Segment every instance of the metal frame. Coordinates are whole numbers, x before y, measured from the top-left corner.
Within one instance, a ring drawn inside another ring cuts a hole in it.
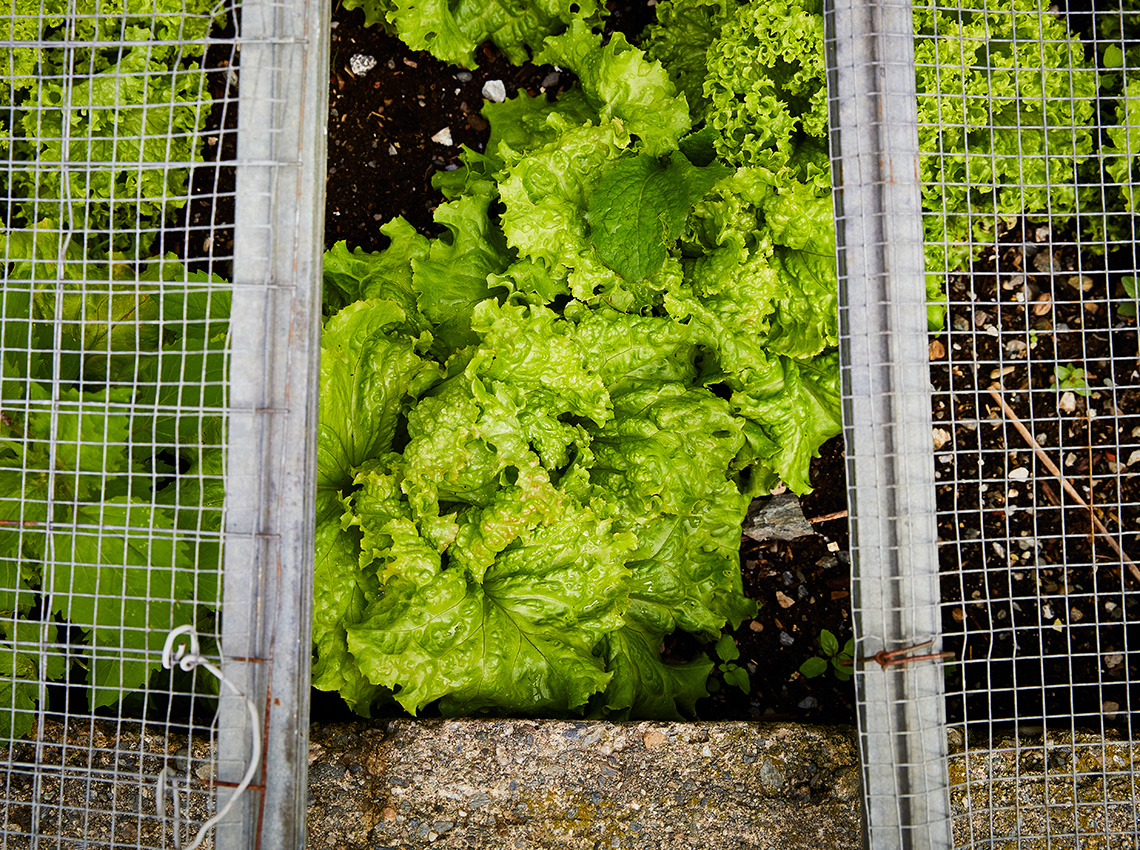
[[[231,361],[231,413],[229,428],[224,608],[249,612],[249,620],[226,619],[223,636],[224,669],[246,694],[256,694],[265,719],[263,729],[249,730],[244,703],[236,697],[224,698],[219,712],[219,781],[236,783],[244,772],[252,734],[264,736],[265,748],[259,778],[261,795],[247,794],[216,829],[216,848],[300,848],[304,847],[309,712],[311,607],[323,218],[330,6],[327,0],[298,3],[246,0],[241,7],[243,41],[238,161]]]
[[[853,570],[853,606],[858,658],[856,676],[863,766],[866,844],[876,848],[938,848],[952,846],[941,666],[923,663],[881,666],[868,656],[934,640],[936,653],[940,622],[929,382],[926,346],[927,319],[918,161],[912,21],[909,2],[834,0],[826,10],[833,173],[839,256],[841,350]]]

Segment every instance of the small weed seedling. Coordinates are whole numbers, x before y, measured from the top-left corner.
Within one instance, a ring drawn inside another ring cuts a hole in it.
[[[820,633],[819,644],[821,655],[809,658],[800,666],[800,673],[808,678],[815,678],[825,673],[830,665],[836,677],[843,681],[849,680],[853,674],[853,668],[851,664],[853,658],[854,644],[853,638],[847,640],[841,650],[837,636],[824,628]]]
[[[733,637],[723,633],[715,645],[715,652],[722,662],[718,667],[726,684],[735,686],[746,694],[750,694],[750,679],[747,670],[733,662],[739,658],[740,652]],[[716,685],[714,678],[709,684],[715,689]]]
[[[1056,388],[1060,391],[1068,390],[1085,397],[1089,397],[1090,391],[1084,370],[1079,368],[1072,364],[1058,364],[1055,368]]]
[[[1126,276],[1121,279],[1121,283],[1128,300],[1123,301],[1117,308],[1118,315],[1123,318],[1135,318],[1137,314],[1138,278],[1134,276]]]

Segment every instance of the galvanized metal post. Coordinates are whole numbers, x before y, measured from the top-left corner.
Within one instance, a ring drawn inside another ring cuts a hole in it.
[[[841,299],[840,319],[854,587],[853,600],[858,655],[864,657],[933,639],[937,648],[940,626],[933,456],[926,328],[927,323],[911,10],[907,0],[835,0],[827,10],[829,81]],[[882,668],[873,662],[858,665],[856,677],[864,777],[865,825],[868,847],[879,848],[938,848],[951,846],[941,664],[928,662]]]
[[[245,770],[251,734],[263,737],[264,755],[257,779],[261,794],[248,794],[216,831],[217,848],[300,848],[304,846],[309,711],[311,603],[318,382],[328,58],[329,6],[327,0],[278,3],[252,0],[241,5],[241,67],[232,333],[223,645],[225,672],[262,709],[265,727],[250,731],[243,700],[224,696],[219,719],[219,780],[236,783]],[[225,801],[225,785],[219,790],[219,805]]]

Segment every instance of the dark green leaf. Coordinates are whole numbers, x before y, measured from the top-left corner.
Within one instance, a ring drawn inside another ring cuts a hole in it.
[[[834,634],[828,630],[824,629],[820,632],[819,644],[822,651],[828,656],[835,656],[839,650],[839,645],[838,640]]]
[[[603,174],[590,198],[587,216],[592,240],[605,264],[626,279],[634,281],[650,276],[660,269],[668,253],[668,247],[681,235],[691,206],[706,194],[716,181],[731,171],[716,163],[704,168],[696,168],[680,152],[674,152],[664,165],[655,157],[644,154],[619,161]]]
[[[720,138],[720,133],[710,124],[706,124],[699,129],[682,138],[679,143],[680,150],[684,155],[694,166],[703,167],[710,165],[716,158],[715,142]]]
[[[841,663],[839,659],[832,659],[832,665],[835,676],[842,681],[847,681],[853,676],[853,668],[846,663]]]
[[[685,663],[666,663],[660,656],[661,634],[631,618],[624,627],[609,635],[605,641],[607,666],[614,674],[601,699],[604,709],[590,712],[619,719],[650,718],[656,719],[669,718],[680,720],[693,717],[696,711],[696,702],[720,684],[708,678],[714,665],[704,653]]]
[[[808,678],[814,678],[823,674],[828,669],[828,661],[820,657],[814,656],[802,663],[799,669],[801,674]]]
[[[750,682],[749,675],[746,669],[730,663],[723,672],[724,681],[728,684],[733,685],[740,689],[744,694],[750,694]]]
[[[725,633],[716,642],[715,649],[717,656],[723,661],[727,662],[736,660],[741,655],[734,639],[730,634]]]

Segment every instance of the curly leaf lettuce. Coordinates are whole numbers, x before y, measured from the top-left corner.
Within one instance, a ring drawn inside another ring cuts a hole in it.
[[[1001,7],[972,2],[960,11],[932,8],[915,9],[915,57],[918,93],[920,157],[928,274],[941,277],[966,263],[977,249],[994,244],[997,220],[1047,210],[1050,218],[1074,214],[1076,207],[1075,167],[1091,155],[1097,138],[1094,126],[1098,71],[1086,62],[1082,45],[1070,36],[1064,21],[1042,0],[1017,0]]]
[[[322,341],[320,411],[318,435],[318,491],[338,491],[352,484],[356,469],[366,461],[390,450],[395,434],[398,414],[436,378],[439,369],[418,355],[412,341],[385,336],[385,329],[402,322],[406,315],[391,301],[357,301],[332,318],[326,325]]]
[[[639,137],[644,153],[654,156],[666,154],[677,148],[677,142],[692,126],[685,95],[678,93],[664,68],[657,62],[647,59],[643,51],[629,45],[622,33],[614,33],[604,45],[600,34],[591,31],[583,21],[575,19],[565,34],[547,39],[534,60],[568,68],[579,77],[582,95],[602,122],[617,118],[629,133]]]
[[[1091,156],[1097,141],[1094,125],[1098,77],[1081,44],[1044,0],[1020,0],[1002,7],[974,1],[950,7],[920,6],[914,10],[916,79],[928,294],[932,302],[943,301],[942,282],[948,274],[965,266],[982,247],[994,244],[998,221],[1036,212],[1055,218],[1073,215],[1077,208],[1076,168]],[[765,168],[779,175],[782,187],[799,183],[829,195],[828,161],[825,144],[827,116],[822,5],[814,0],[778,0],[772,3],[745,3],[734,0],[664,0],[658,6],[658,22],[643,35],[647,55],[661,60],[694,106],[694,113],[717,131],[716,150],[722,159],[735,165]],[[945,310],[933,302],[928,315],[932,329],[942,326]],[[1131,154],[1111,162],[1110,177],[1120,180]],[[1108,139],[1123,152],[1130,151],[1128,140],[1110,130]],[[1081,200],[1085,210],[1098,209],[1097,188]]]
[[[12,15],[0,22],[0,35],[13,42],[0,59],[0,88],[13,106],[0,147],[15,163],[28,162],[35,167],[11,169],[8,188],[12,202],[8,215],[28,227],[47,219],[67,224],[93,260],[118,253],[131,259],[145,258],[168,214],[186,205],[190,162],[200,161],[201,134],[212,100],[196,59],[203,54],[205,37],[217,16],[214,4],[197,0],[164,0],[150,5],[124,0],[101,3],[95,13],[79,15],[63,0],[45,0],[22,10],[17,2]]]
[[[538,527],[516,546],[497,559],[481,581],[474,581],[461,570],[447,570],[423,588],[403,579],[393,579],[360,624],[348,629],[348,644],[362,671],[373,681],[396,690],[396,699],[412,713],[440,697],[442,712],[453,715],[488,709],[565,710],[582,706],[613,677],[594,650],[599,638],[619,627],[625,594],[624,555],[633,542],[628,535],[616,534],[584,506],[548,526]]]

